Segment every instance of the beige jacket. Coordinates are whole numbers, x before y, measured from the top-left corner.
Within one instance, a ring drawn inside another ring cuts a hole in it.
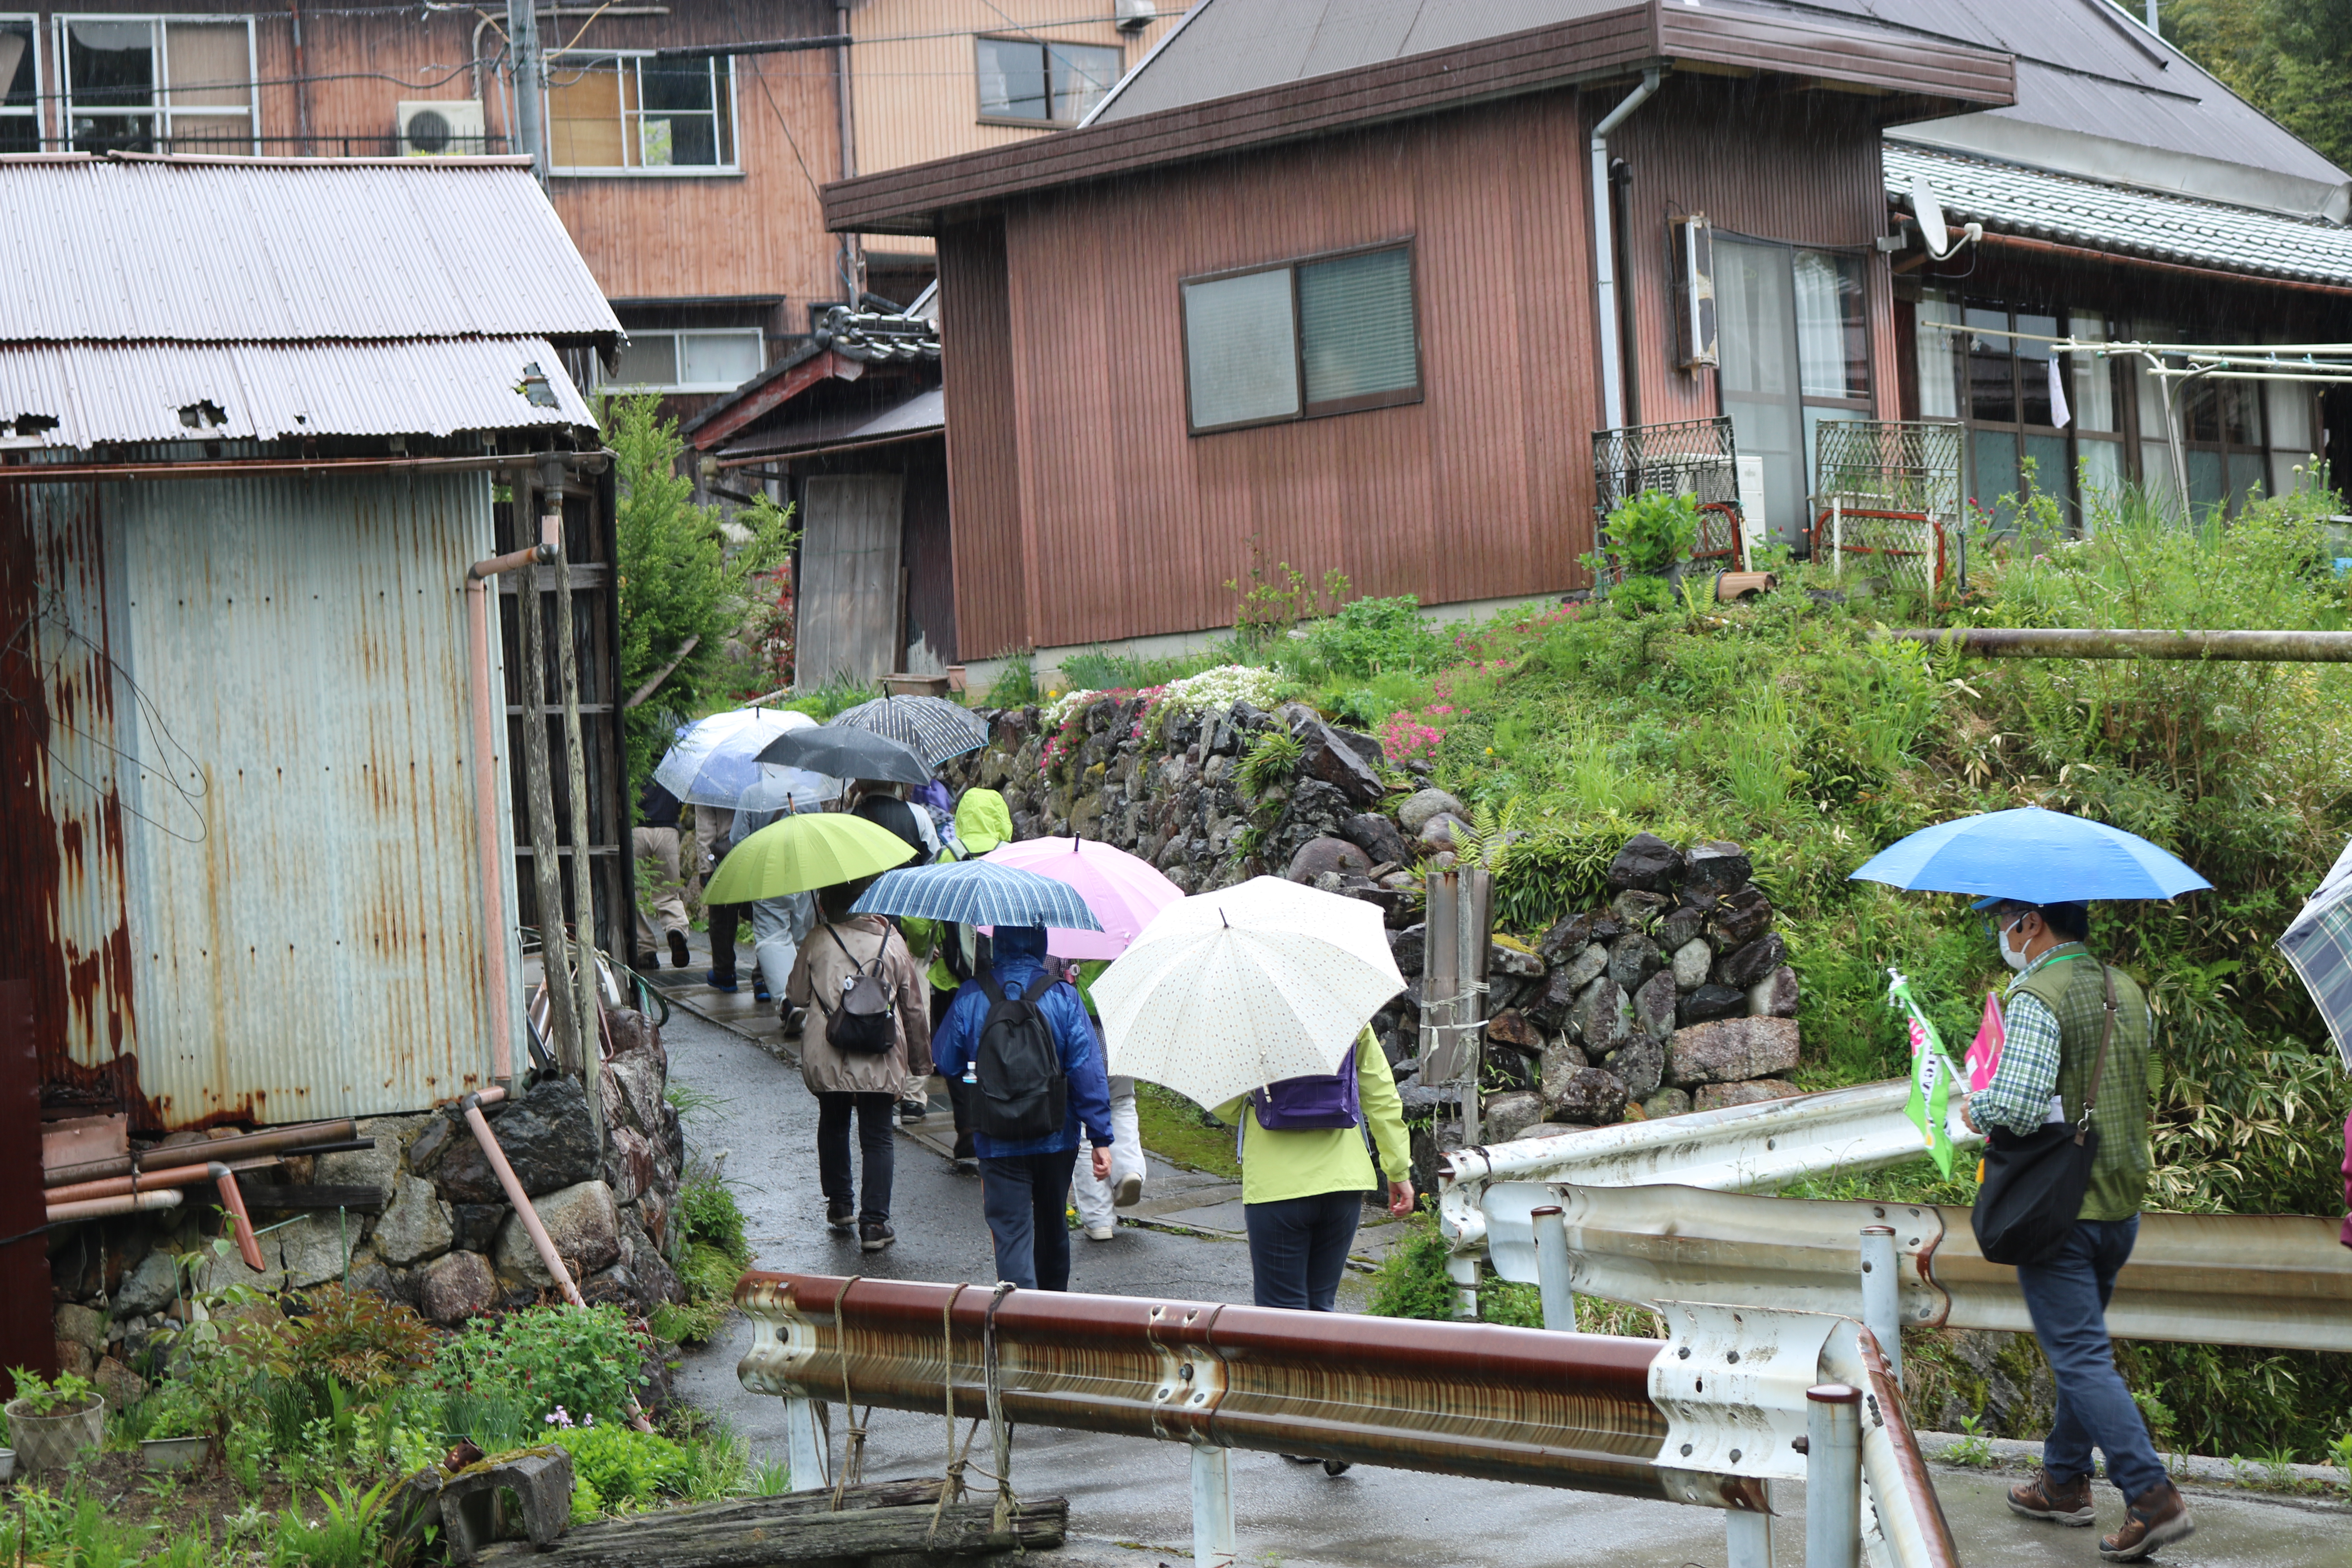
[[[830,928],[821,921],[801,944],[786,989],[786,1000],[809,1010],[801,1042],[803,1078],[810,1092],[886,1092],[896,1098],[902,1092],[910,1059],[929,1066],[929,1026],[925,979],[899,934],[878,916],[861,916]],[[884,987],[894,1002],[898,1038],[894,1050],[872,1055],[844,1053],[826,1041],[826,1026],[855,965],[870,963],[878,951],[882,955]]]

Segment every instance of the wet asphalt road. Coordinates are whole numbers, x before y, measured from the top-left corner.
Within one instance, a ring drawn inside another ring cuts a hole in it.
[[[1266,1454],[1233,1456],[1237,1527],[1244,1561],[1269,1568],[1412,1568],[1436,1563],[1497,1568],[1719,1565],[1727,1561],[1721,1516],[1706,1510],[1361,1467],[1337,1479]],[[726,1150],[759,1268],[945,1281],[991,1281],[994,1274],[976,1178],[955,1176],[940,1156],[905,1136],[896,1144],[895,1247],[872,1256],[825,1231],[814,1154],[815,1109],[796,1071],[731,1032],[680,1011],[665,1031],[674,1080],[722,1098],[724,1104],[688,1120],[688,1142],[698,1157]],[[1024,1427],[1015,1437],[1013,1482],[1023,1495],[1068,1498],[1073,1542],[1052,1561],[1064,1568],[1178,1568],[1190,1561],[1189,1458],[1181,1446]],[[2335,1568],[2352,1562],[2352,1510],[2215,1495],[2192,1497],[2201,1531],[2160,1561],[2217,1568]],[[1248,1300],[1248,1255],[1240,1244],[1122,1226],[1108,1245],[1072,1237],[1074,1290],[1204,1300]],[[1966,1563],[2057,1568],[2098,1564],[2095,1534],[2020,1521],[2000,1502],[2008,1479],[1937,1467],[1937,1487]],[[733,1370],[749,1342],[749,1328],[737,1319],[679,1367],[677,1392],[728,1419],[762,1458],[784,1458],[782,1402],[742,1390]],[[943,1468],[941,1418],[877,1410],[871,1418],[866,1473],[873,1479],[936,1474]],[[1801,1489],[1775,1490],[1777,1561],[1791,1565],[1802,1560]],[[2120,1522],[2120,1500],[2102,1488],[2101,1528]]]

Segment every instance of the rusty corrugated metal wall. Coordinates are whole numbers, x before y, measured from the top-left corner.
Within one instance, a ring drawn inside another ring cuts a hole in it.
[[[12,713],[5,754],[14,803],[4,827],[11,893],[0,934],[11,950],[0,971],[30,970],[35,1029],[50,1097],[121,1098],[145,1131],[232,1121],[268,1122],[414,1109],[488,1080],[490,1060],[467,740],[464,572],[493,548],[489,477],[468,474],[369,480],[264,477],[236,481],[0,487],[0,605],[15,636],[0,674]]]
[[[1235,596],[1223,584],[1248,575],[1253,547],[1316,578],[1336,566],[1361,595],[1414,594],[1429,604],[1566,589],[1582,579],[1575,556],[1591,547],[1589,433],[1597,420],[1580,120],[1574,94],[1558,93],[1036,198],[1007,214],[1003,263],[992,260],[988,228],[950,229],[943,247],[943,324],[955,523],[959,646],[963,657],[1232,624]],[[1178,292],[1181,278],[1411,236],[1426,400],[1414,405],[1198,437],[1187,435]],[[968,434],[971,411],[984,405],[1004,437]],[[1005,319],[991,319],[992,275],[1004,277]]]

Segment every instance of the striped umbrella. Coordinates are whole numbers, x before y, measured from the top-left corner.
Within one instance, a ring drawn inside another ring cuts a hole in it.
[[[1056,927],[1087,931],[1100,931],[1101,925],[1076,889],[1063,881],[978,859],[899,868],[884,873],[855,905],[855,912],[908,916],[981,926]]]
[[[902,743],[918,752],[930,768],[986,744],[989,730],[984,721],[968,710],[941,699],[924,695],[893,695],[871,700],[839,713],[831,722],[867,730]]]

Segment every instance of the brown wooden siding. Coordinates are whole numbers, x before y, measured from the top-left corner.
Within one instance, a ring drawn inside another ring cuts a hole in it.
[[[968,656],[1231,624],[1235,596],[1224,583],[1248,575],[1254,542],[1268,569],[1284,561],[1315,578],[1337,567],[1360,594],[1412,594],[1432,604],[1570,588],[1591,535],[1589,433],[1597,420],[1580,110],[1566,92],[1066,193],[1013,206],[999,243],[988,230],[951,228],[942,239],[942,289],[961,650]],[[1425,396],[1420,404],[1198,437],[1187,436],[1177,293],[1182,277],[1412,236]]]

